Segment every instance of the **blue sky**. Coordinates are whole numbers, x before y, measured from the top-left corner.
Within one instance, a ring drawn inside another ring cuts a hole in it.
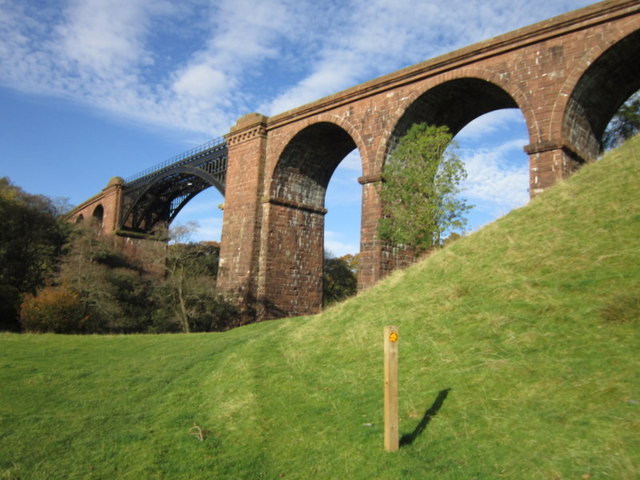
[[[327,0],[0,0],[0,174],[29,192],[67,198],[76,205],[100,191],[112,176],[126,177],[227,132],[239,116],[253,111],[272,115],[444,53],[589,4],[588,0]],[[517,110],[503,110],[481,117],[467,126],[457,137],[469,175],[464,194],[475,207],[468,219],[472,230],[526,203],[528,181],[527,158],[521,150],[528,141],[522,118]],[[360,187],[356,180],[361,173],[356,154],[344,160],[331,181],[327,195],[326,248],[335,255],[359,251]],[[188,204],[175,222],[197,221],[200,227],[191,240],[216,240],[220,238],[222,196],[210,188]]]

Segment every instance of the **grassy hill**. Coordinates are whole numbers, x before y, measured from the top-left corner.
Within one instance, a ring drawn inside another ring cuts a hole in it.
[[[312,479],[640,479],[640,136],[630,142],[518,210],[409,269],[394,274],[374,288],[317,316],[268,322],[217,334],[105,337],[0,334],[0,479]],[[382,326],[400,326],[400,410],[403,445],[397,454],[383,450],[382,373]]]

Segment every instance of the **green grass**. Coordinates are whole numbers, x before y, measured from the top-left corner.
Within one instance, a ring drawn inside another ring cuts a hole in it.
[[[0,479],[373,479],[639,479],[640,470],[640,136],[508,216],[406,270],[394,274],[374,288],[317,316],[266,322],[219,334],[139,336],[106,336],[0,335]],[[395,323],[400,329],[400,399],[401,433],[414,439],[392,455],[383,450],[382,373],[382,328]],[[202,441],[189,433],[194,424],[206,431]]]

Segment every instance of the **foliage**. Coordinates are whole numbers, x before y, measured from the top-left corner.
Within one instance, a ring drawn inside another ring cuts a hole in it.
[[[359,271],[360,267],[361,257],[360,253],[356,254],[346,254],[340,257],[339,257],[347,266],[353,273],[357,275]]]
[[[139,333],[153,330],[154,322],[154,310],[158,308],[153,298],[154,292],[158,288],[152,276],[131,268],[115,268],[108,270],[106,281],[110,288],[111,294],[111,301],[116,305],[115,314],[107,318],[104,324],[110,333]]]
[[[637,92],[625,102],[614,116],[606,130],[603,137],[603,144],[606,150],[616,147],[640,131],[640,92]]]
[[[414,124],[405,136],[401,138],[397,146],[393,151],[385,168],[383,185],[380,192],[384,215],[379,224],[379,233],[381,238],[397,246],[409,247],[420,253],[440,244],[444,233],[463,229],[466,223],[463,216],[470,207],[457,196],[459,192],[459,183],[467,177],[463,163],[455,153],[451,144],[452,138],[446,127],[437,127],[424,124]]]
[[[20,308],[20,317],[23,328],[28,332],[47,333],[85,333],[93,329],[89,324],[90,317],[85,314],[85,307],[78,294],[64,287],[45,287],[36,296],[27,294]]]
[[[168,268],[171,270],[178,268],[182,268],[188,273],[194,275],[204,275],[212,278],[216,278],[218,269],[220,245],[216,242],[200,242],[196,243],[176,243],[169,245],[167,258]]]
[[[168,275],[166,281],[159,285],[155,292],[158,309],[156,316],[155,324],[159,331],[180,331],[185,333],[194,332],[221,331],[234,326],[234,321],[237,314],[236,308],[217,292],[214,279],[206,276],[189,276],[177,271]]]
[[[196,226],[187,224],[171,230],[169,236],[173,243],[169,245],[166,260],[164,265],[167,273],[166,279],[159,291],[158,301],[162,308],[180,328],[182,332],[223,330],[231,326],[237,312],[216,290],[215,279],[217,274],[219,257],[219,245],[215,242],[185,243]]]
[[[63,286],[76,294],[86,320],[86,333],[184,332],[222,330],[233,326],[236,311],[215,289],[215,273],[217,269],[219,246],[212,242],[193,244],[172,244],[167,248],[165,242],[152,239],[138,240],[128,245],[131,254],[136,260],[123,253],[117,238],[100,234],[88,221],[75,225],[61,261],[60,271],[53,280],[56,285]]]
[[[331,256],[325,252],[323,279],[323,302],[325,306],[334,303],[342,301],[356,294],[357,290],[357,270],[358,261],[356,256],[350,254],[337,258]]]
[[[137,263],[128,258],[117,248],[113,237],[101,235],[89,222],[83,222],[74,226],[60,264],[60,271],[54,280],[56,284],[64,286],[77,294],[82,305],[84,313],[90,321],[91,329],[87,333],[127,333],[146,331],[152,324],[154,304],[151,299],[153,286],[153,282]]]
[[[58,271],[50,279],[50,286],[40,289],[24,300],[21,313],[21,324],[25,330],[39,332],[74,333],[126,333],[224,330],[234,325],[236,311],[215,289],[215,274],[217,270],[219,247],[214,241],[195,244],[173,244],[167,248],[165,243],[152,240],[138,240],[129,246],[129,255],[122,251],[123,242],[116,237],[103,235],[88,221],[70,226],[69,239],[60,258]],[[0,286],[0,297],[15,295],[9,286]],[[81,311],[81,322],[73,313],[71,303]],[[61,318],[66,311],[70,315],[66,323]],[[45,314],[52,314],[55,318],[47,319]]]
[[[18,187],[13,185],[6,177],[0,179],[0,298],[2,306],[0,308],[0,329],[18,329],[17,315],[22,296],[28,293],[33,294],[56,269],[57,259],[66,236],[66,224],[58,220],[58,212],[53,201],[44,196],[28,194]]]
[[[102,235],[89,220],[73,225],[60,219],[59,212],[70,208],[64,200],[53,201],[43,196],[31,195],[12,185],[7,178],[1,178],[0,186],[0,329],[64,333],[123,333],[176,331],[176,321],[183,331],[224,330],[235,324],[236,310],[214,289],[218,265],[219,245],[214,242],[169,245],[152,240],[140,240],[129,254],[123,253],[123,240],[113,236]],[[189,230],[177,228],[176,234],[178,239]],[[131,259],[140,256],[141,261]]]

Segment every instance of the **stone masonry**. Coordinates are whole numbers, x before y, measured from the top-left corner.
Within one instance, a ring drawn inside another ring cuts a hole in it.
[[[533,197],[558,181],[566,178],[582,164],[595,159],[600,152],[600,139],[608,121],[623,102],[640,87],[640,5],[637,1],[615,0],[600,3],[445,55],[269,118],[254,113],[242,118],[226,137],[229,147],[229,166],[221,253],[222,267],[218,285],[254,302],[258,318],[315,313],[321,309],[324,214],[324,194],[334,169],[351,150],[358,148],[362,159],[362,204],[360,289],[368,287],[390,271],[411,261],[394,252],[378,242],[376,232],[381,210],[378,192],[385,159],[394,142],[416,121],[448,126],[454,134],[480,115],[502,108],[520,108],[528,127],[530,143],[525,149],[530,157],[530,193]]]
[[[379,78],[270,118],[256,113],[242,116],[226,136],[228,151],[225,204],[218,285],[248,307],[246,314],[253,320],[314,313],[321,309],[325,191],[335,169],[348,153],[357,148],[362,160],[362,201],[360,290],[368,287],[394,269],[412,262],[410,255],[386,247],[377,238],[377,226],[382,210],[378,193],[386,158],[396,142],[416,121],[448,126],[454,134],[480,115],[503,108],[518,108],[524,117],[529,133],[530,196],[536,195],[570,175],[584,163],[595,160],[601,151],[601,138],[607,123],[625,100],[640,88],[640,3],[636,0],[608,0],[462,49]],[[72,217],[101,215],[104,232],[116,232],[122,185],[110,183],[104,191],[75,210]]]

